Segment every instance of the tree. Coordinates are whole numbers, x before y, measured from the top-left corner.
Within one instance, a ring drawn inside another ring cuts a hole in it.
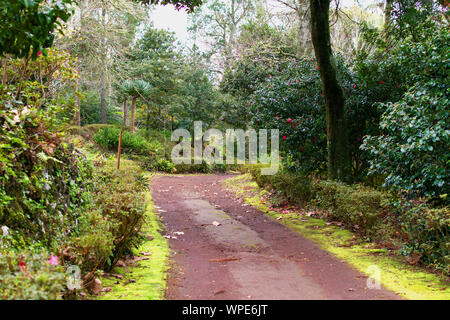
[[[222,73],[226,66],[229,66],[234,56],[236,41],[239,34],[239,27],[255,12],[255,0],[210,0],[207,4],[198,11],[193,14],[190,29],[199,32],[207,41],[210,48],[209,51],[210,60],[215,64],[215,72]]]
[[[310,0],[311,20],[311,33],[314,49],[322,84],[323,95],[325,100],[327,127],[328,169],[329,178],[342,181],[348,181],[350,177],[350,160],[347,143],[348,139],[345,115],[345,100],[343,92],[338,80],[336,66],[333,56],[331,46],[330,33],[329,14],[330,0]]]
[[[182,8],[188,11],[188,12],[192,12],[194,9],[202,4],[203,0],[134,0],[137,2],[144,4],[158,4],[165,5],[170,4],[174,5],[177,10],[182,9]]]
[[[135,123],[136,107],[136,103],[139,98],[145,99],[150,96],[153,88],[149,83],[143,80],[134,80],[136,81],[126,80],[123,84],[124,93],[129,96],[132,100],[131,108],[130,131],[133,132],[135,131]]]
[[[299,57],[308,56],[312,53],[313,48],[312,48],[309,12],[309,5],[307,0],[277,0],[277,2],[281,3],[294,12],[297,24],[297,37],[298,55]]]

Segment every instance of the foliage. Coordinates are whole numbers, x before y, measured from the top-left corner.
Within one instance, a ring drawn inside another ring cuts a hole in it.
[[[40,109],[45,108],[48,113],[53,117],[54,122],[64,122],[73,115],[73,96],[79,93],[74,92],[75,83],[78,76],[75,69],[76,59],[65,51],[52,48],[48,50],[46,55],[42,55],[33,61],[28,58],[20,59],[14,59],[10,57],[1,59],[3,72],[2,82],[0,86],[1,98],[1,103],[11,107],[17,104]]]
[[[448,113],[449,95],[448,87],[449,79],[449,54],[448,50],[449,34],[446,27],[438,28],[434,27],[434,34],[426,37],[423,41],[412,46],[405,44],[399,47],[394,54],[398,67],[409,73],[409,80],[415,83],[407,91],[400,100],[380,105],[380,109],[384,112],[380,121],[382,135],[366,137],[362,148],[368,151],[370,157],[371,172],[386,175],[385,186],[391,186],[397,189],[406,190],[411,196],[420,195],[437,198],[448,193],[450,189],[448,182],[450,175],[448,169],[450,155],[448,147],[450,142],[449,133],[449,117]],[[411,63],[414,56],[414,64]]]
[[[83,94],[82,98],[80,102],[80,111],[81,125],[85,126],[92,124],[97,124],[101,123],[101,99],[97,92],[93,90],[85,90]],[[107,119],[107,123],[112,124],[119,124],[121,119],[120,110],[118,106],[110,103],[106,107],[107,112],[108,116]]]
[[[157,170],[168,173],[174,173],[177,171],[174,164],[170,161],[165,159],[160,159],[157,163],[155,167]]]
[[[139,2],[143,4],[158,4],[165,5],[170,4],[174,5],[177,9],[178,10],[182,8],[190,12],[194,10],[194,8],[199,6],[202,4],[203,0],[135,0],[133,1]]]
[[[128,153],[132,153],[140,155],[154,156],[155,154],[160,152],[164,147],[159,142],[155,140],[149,141],[144,137],[136,133],[134,134],[124,130],[122,138],[122,147],[124,152]],[[93,137],[94,141],[104,148],[109,150],[116,151],[118,147],[119,139],[121,129],[113,127],[105,127],[97,132]]]
[[[5,253],[0,251],[0,300],[57,300],[61,299],[67,277],[63,270],[60,266],[55,266],[49,263],[49,255],[44,252],[37,252],[24,251],[20,253],[7,252]]]
[[[148,183],[141,170],[137,165],[130,161],[123,160],[121,166],[121,170],[115,169],[115,161],[109,161],[105,163],[101,163],[97,166],[95,175],[96,185],[95,189],[93,193],[95,207],[101,208],[102,213],[100,217],[109,222],[109,229],[113,237],[113,242],[114,246],[110,256],[99,265],[108,269],[114,265],[118,260],[132,253],[132,249],[140,244],[142,240],[141,231],[144,222],[146,202],[145,197],[145,192],[148,186]],[[93,241],[99,241],[94,236]]]
[[[413,253],[420,255],[421,260],[426,264],[442,270],[448,275],[450,275],[450,211],[449,207],[435,208],[429,208],[423,203],[416,203],[413,205],[401,200],[399,209],[405,213],[402,216],[402,225],[405,233],[409,236],[410,240],[405,247],[403,252],[405,255]]]
[[[348,185],[337,182],[322,180],[312,180],[308,177],[297,174],[281,171],[272,176],[264,176],[260,174],[261,166],[254,165],[247,168],[260,187],[273,189],[274,195],[272,203],[279,205],[299,205],[323,210],[322,216],[327,219],[339,222],[348,228],[356,231],[373,241],[377,241],[381,243],[400,243],[403,247],[402,251],[404,255],[419,254],[422,263],[433,266],[449,275],[449,233],[450,219],[448,207],[433,208],[423,202],[410,201],[405,198],[399,199],[384,191],[379,191],[363,185]]]
[[[0,30],[0,57],[6,54],[10,54],[16,57],[29,57],[31,50],[31,56],[35,59],[38,55],[39,51],[52,45],[55,37],[54,30],[58,28],[61,30],[61,21],[67,21],[71,13],[70,6],[76,0],[64,0],[56,2],[50,2],[42,0],[5,0],[0,3],[0,19],[2,22],[2,27]]]
[[[29,244],[42,241],[46,246],[52,246],[71,233],[72,227],[82,212],[88,187],[88,182],[91,171],[84,156],[72,147],[62,144],[60,138],[51,129],[51,124],[54,120],[53,116],[42,109],[16,105],[0,110],[1,131],[0,140],[0,169],[1,173],[0,182],[0,224],[5,224],[17,232],[19,239]]]

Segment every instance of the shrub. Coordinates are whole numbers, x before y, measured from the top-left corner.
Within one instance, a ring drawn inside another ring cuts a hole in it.
[[[145,194],[148,184],[139,167],[131,161],[123,160],[120,170],[115,169],[115,161],[108,161],[103,164],[99,164],[96,170],[96,187],[93,194],[96,207],[101,209],[102,213],[101,216],[108,221],[109,230],[112,234],[114,246],[110,255],[106,261],[105,268],[108,269],[115,264],[118,260],[131,253],[133,248],[138,246],[143,239],[140,234],[145,218],[145,209],[146,205]],[[108,238],[103,245],[109,246]]]
[[[163,146],[158,142],[154,141],[150,142],[145,138],[136,133],[134,134],[124,130],[122,138],[122,146],[123,152],[141,155],[150,155],[155,156],[155,153],[163,150]],[[97,132],[93,137],[94,141],[102,147],[109,150],[117,151],[119,141],[120,131],[122,131],[118,128],[112,127],[105,127]]]
[[[402,201],[400,210],[402,214],[402,225],[404,232],[408,235],[409,240],[404,249],[404,254],[415,253],[421,255],[421,261],[443,271],[450,276],[450,211],[449,207],[435,208],[429,208],[424,203],[413,205],[408,205]]]
[[[377,239],[378,229],[382,223],[387,212],[389,204],[389,197],[387,193],[375,190],[371,188],[360,185],[355,185],[351,186],[336,182],[330,181],[319,181],[313,185],[316,197],[316,204],[321,208],[328,210],[330,218],[343,222],[349,227],[359,229],[367,236],[372,239]]]
[[[59,137],[50,130],[48,123],[53,118],[43,110],[25,109],[8,109],[0,111],[0,175],[0,225],[6,225],[13,230],[18,231],[16,235],[26,243],[33,243],[40,242],[49,247],[55,246],[59,242],[68,237],[75,228],[77,219],[82,213],[86,203],[84,199],[89,190],[89,181],[92,173],[90,165],[84,156],[72,146],[62,143]],[[21,115],[16,122],[7,121],[17,113]]]
[[[328,219],[343,222],[346,227],[357,231],[373,241],[401,243],[405,246],[402,250],[403,254],[408,255],[413,253],[420,255],[420,261],[441,270],[446,274],[450,274],[449,264],[450,260],[450,211],[448,207],[432,208],[424,202],[412,201],[405,198],[399,200],[388,192],[361,185],[348,185],[333,181],[323,180],[314,180],[310,178],[282,171],[272,176],[264,176],[260,174],[261,165],[253,165],[243,168],[251,173],[258,185],[263,188],[272,187],[276,192],[272,200],[275,205],[287,202],[308,205],[325,210],[323,216]]]
[[[211,173],[212,171],[212,166],[203,160],[201,164],[176,164],[175,166],[177,174],[178,173]]]
[[[177,171],[174,164],[170,161],[165,159],[160,159],[157,163],[155,167],[157,170],[168,173],[174,173]]]
[[[0,253],[0,300],[54,300],[61,299],[63,291],[65,290],[65,284],[67,275],[61,266],[54,266],[49,263],[49,256],[46,252],[36,253],[25,251],[20,253]]]
[[[370,160],[371,173],[377,173],[385,176],[384,184],[399,190],[406,190],[411,197],[423,196],[436,198],[449,193],[449,182],[450,174],[448,168],[450,162],[449,111],[448,113],[449,97],[448,85],[449,79],[449,62],[450,54],[448,49],[449,33],[447,25],[433,22],[434,27],[424,29],[424,33],[417,37],[420,41],[411,45],[410,40],[401,44],[393,53],[393,59],[388,59],[389,63],[395,65],[402,70],[402,74],[411,84],[405,94],[398,101],[379,105],[380,109],[383,113],[380,122],[381,134],[368,136],[364,141],[362,147],[367,153]]]

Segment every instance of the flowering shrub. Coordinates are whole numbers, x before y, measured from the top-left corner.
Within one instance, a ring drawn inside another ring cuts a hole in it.
[[[400,190],[406,190],[412,196],[422,195],[437,198],[445,198],[450,191],[449,182],[450,174],[448,168],[450,157],[449,147],[450,143],[449,115],[448,111],[449,99],[448,85],[449,77],[449,65],[439,61],[449,61],[450,55],[448,50],[449,34],[447,28],[442,28],[427,40],[412,47],[403,46],[399,50],[400,62],[411,67],[410,72],[416,83],[414,86],[410,87],[399,101],[380,105],[383,114],[380,121],[381,135],[367,137],[364,141],[362,148],[368,152],[370,160],[371,173],[380,173],[386,176],[385,185]],[[414,57],[416,66],[413,68],[410,61],[404,61],[407,56]]]
[[[56,300],[61,299],[64,291],[67,275],[62,267],[58,265],[56,256],[50,256],[44,252],[32,253],[34,252],[26,251],[20,253],[12,252],[5,253],[0,250],[0,300]]]
[[[268,77],[265,81],[261,82],[251,97],[251,102],[246,107],[250,113],[252,126],[256,128],[280,128],[280,148],[282,152],[285,169],[304,174],[326,174],[327,145],[325,109],[319,74],[316,69],[316,63],[314,59],[303,59]],[[403,89],[386,85],[385,81],[374,81],[360,76],[356,69],[346,64],[343,60],[339,58],[337,64],[341,82],[346,100],[347,129],[349,134],[349,149],[353,171],[354,180],[363,180],[367,172],[367,155],[359,149],[365,135],[379,133],[378,122],[381,113],[373,103],[380,101],[389,101]]]

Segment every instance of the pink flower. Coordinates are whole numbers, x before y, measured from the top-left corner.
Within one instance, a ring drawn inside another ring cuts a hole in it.
[[[289,122],[292,122],[292,119],[290,118],[289,117],[287,121]]]
[[[278,114],[276,117],[276,119],[279,119],[280,118]]]
[[[317,66],[314,68],[317,70],[319,70],[319,67]]]
[[[357,87],[356,83],[353,87],[355,90]]]
[[[52,252],[49,260],[49,262],[50,264],[56,266],[59,264],[59,260],[58,257],[53,255],[53,254]]]
[[[42,51],[39,51],[37,55],[38,57],[42,55]]]
[[[283,140],[286,140],[287,138],[287,136],[283,136]]]
[[[249,104],[250,108],[252,105],[250,102]]]
[[[383,81],[379,81],[379,84],[383,84],[384,82]]]

